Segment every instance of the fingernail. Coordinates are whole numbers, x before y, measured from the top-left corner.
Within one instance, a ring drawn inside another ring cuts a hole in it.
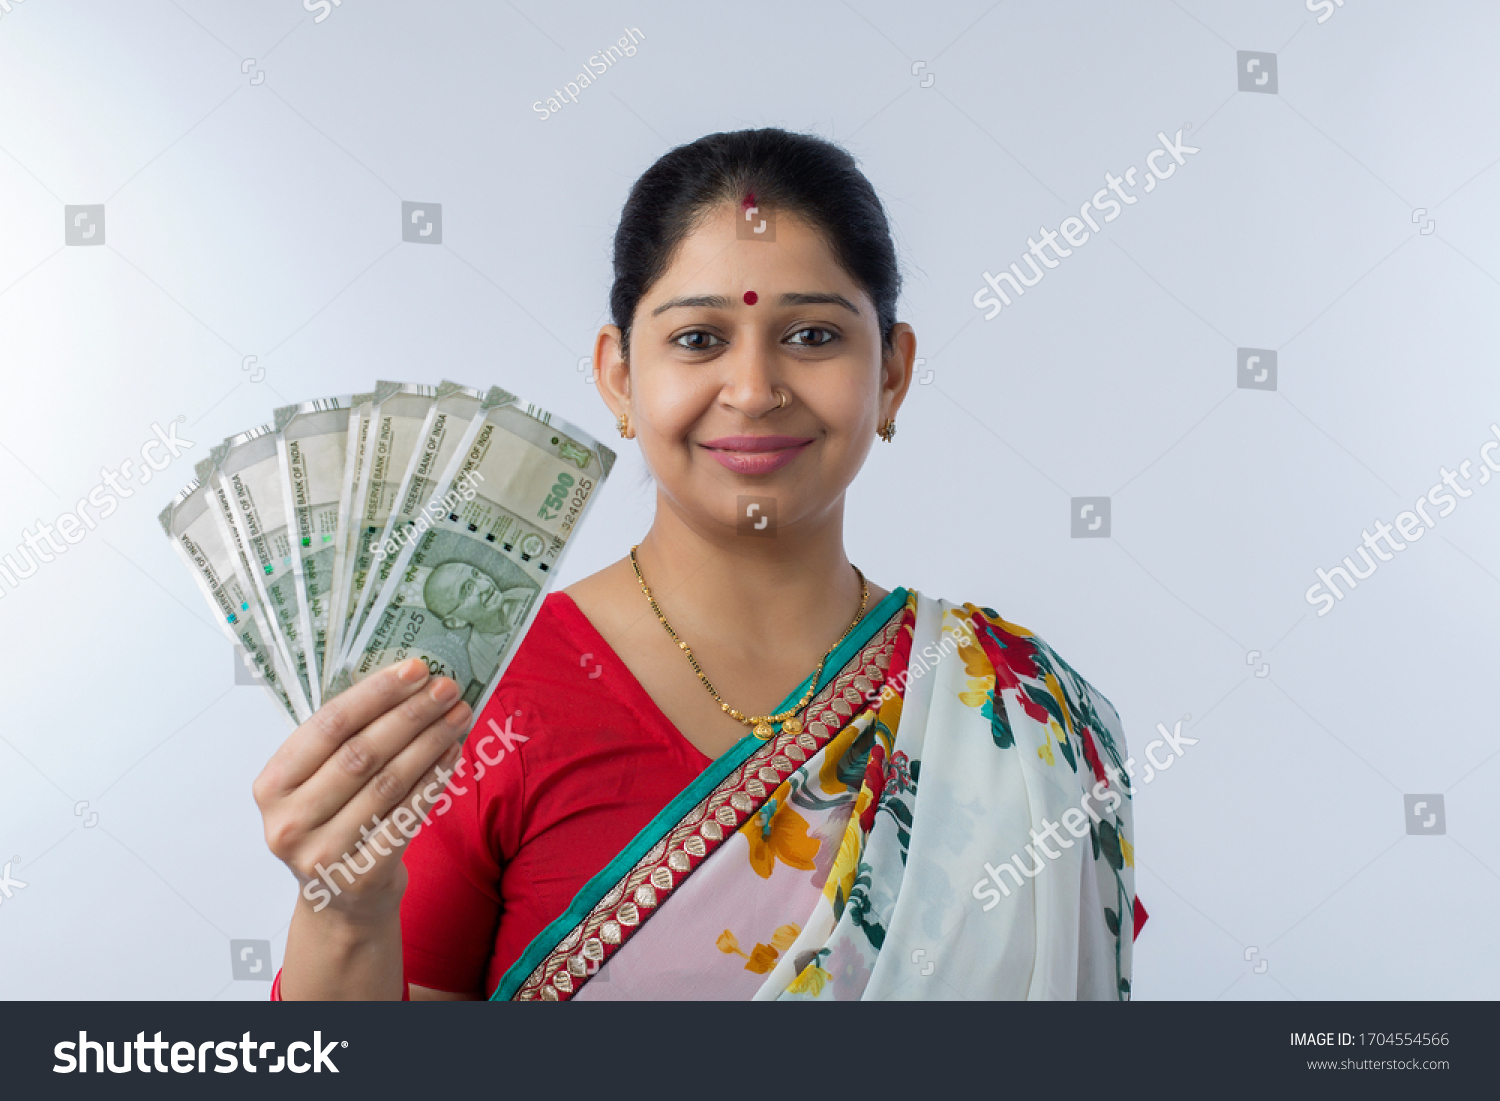
[[[399,666],[397,676],[399,681],[406,684],[417,683],[426,678],[429,672],[427,665],[419,658],[413,658]]]
[[[455,681],[445,677],[438,680],[430,690],[430,695],[434,702],[441,704],[446,704],[451,702],[459,696],[459,689]]]
[[[451,709],[445,717],[445,721],[449,726],[458,727],[467,721],[471,714],[471,709],[467,703],[461,702]]]

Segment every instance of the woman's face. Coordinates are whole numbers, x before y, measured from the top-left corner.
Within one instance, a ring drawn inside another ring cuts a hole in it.
[[[639,302],[633,319],[628,367],[619,360],[619,329],[606,325],[596,351],[601,391],[616,413],[625,412],[660,492],[685,521],[743,531],[771,522],[785,534],[824,518],[837,506],[868,453],[879,425],[894,415],[910,383],[915,337],[907,324],[895,326],[892,354],[883,355],[876,307],[813,228],[790,215],[776,218],[774,242],[737,237],[738,208],[727,205],[682,242],[671,266]],[[763,502],[750,513],[746,496]]]

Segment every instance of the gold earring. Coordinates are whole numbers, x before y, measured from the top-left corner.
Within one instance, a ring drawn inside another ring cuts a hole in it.
[[[883,441],[888,443],[893,440],[895,433],[895,418],[893,417],[878,429],[878,434]]]
[[[617,428],[622,438],[630,438],[628,415],[623,413],[617,416]]]

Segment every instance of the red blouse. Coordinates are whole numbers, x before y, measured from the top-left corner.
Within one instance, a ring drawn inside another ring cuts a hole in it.
[[[489,995],[534,937],[563,912],[583,886],[712,762],[675,728],[569,596],[559,591],[549,594],[466,742],[447,811],[440,799],[430,822],[409,843],[404,862],[410,876],[401,909],[405,978],[410,983],[446,991]]]

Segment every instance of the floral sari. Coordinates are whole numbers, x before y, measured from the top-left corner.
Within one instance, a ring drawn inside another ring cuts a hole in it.
[[[900,588],[886,597],[830,656],[822,683],[804,710],[765,740],[749,735],[709,767],[580,892],[568,910],[538,936],[499,982],[491,1000],[642,999],[1129,999],[1135,906],[1129,789],[1120,778],[1125,739],[1115,709],[1035,635],[974,604],[956,605]],[[781,706],[792,707],[808,688],[804,681]]]

